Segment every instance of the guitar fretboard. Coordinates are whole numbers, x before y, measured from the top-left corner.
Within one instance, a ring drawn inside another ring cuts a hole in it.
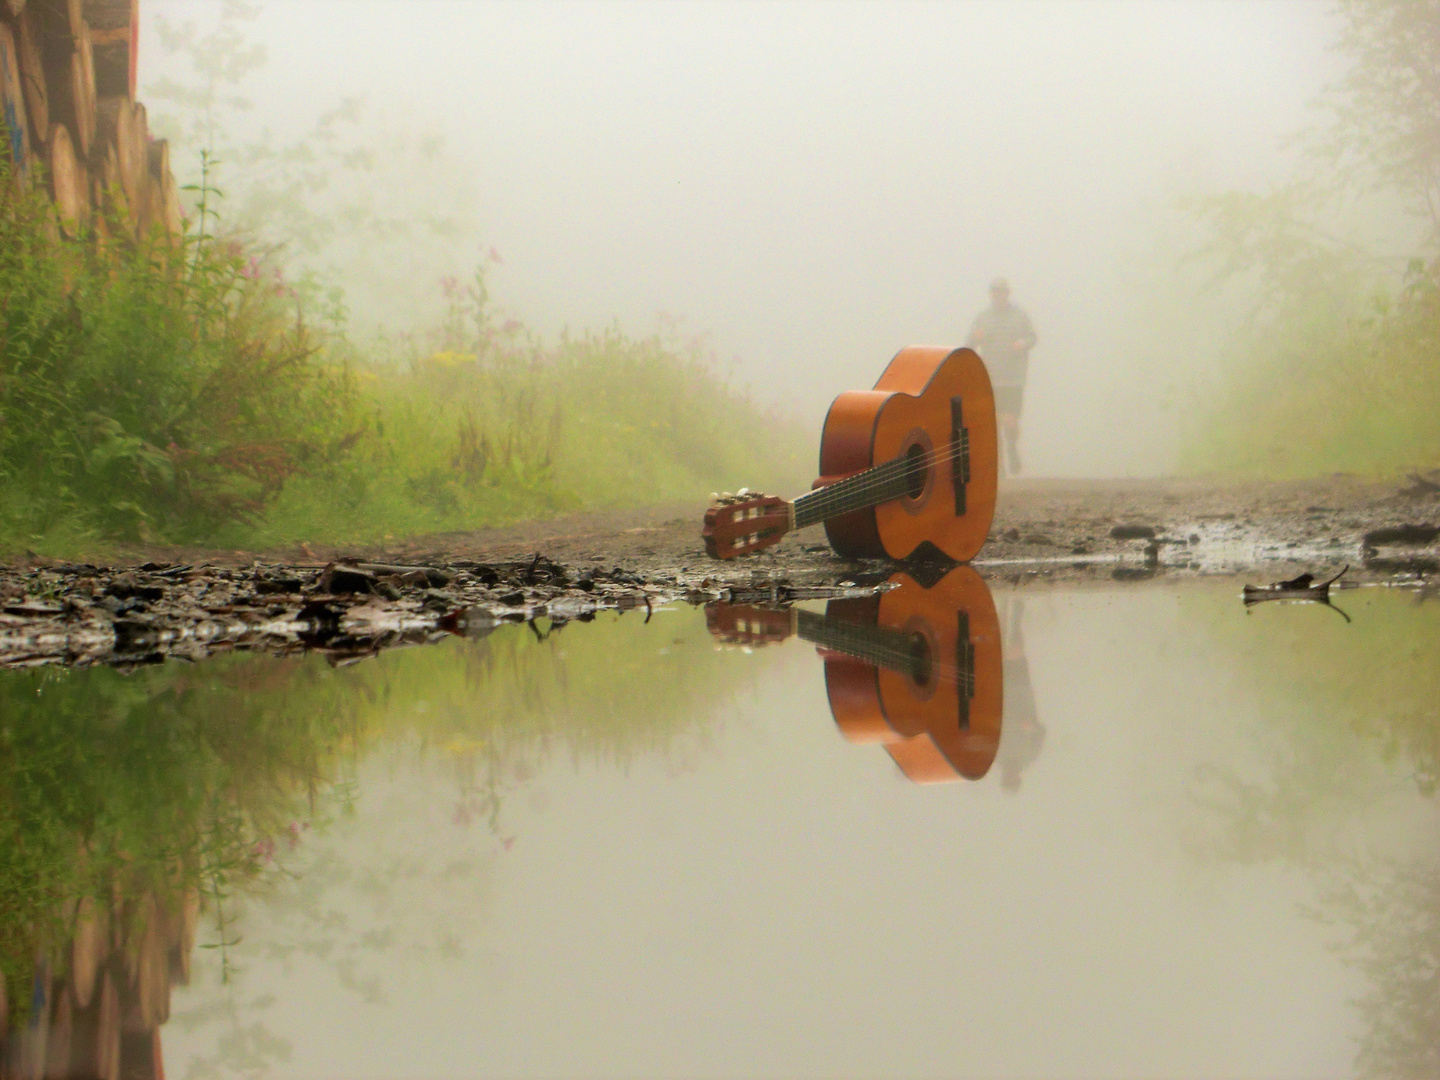
[[[800,496],[793,503],[795,529],[818,524],[830,518],[875,506],[910,494],[918,495],[929,471],[944,462],[953,462],[954,494],[954,512],[958,516],[966,512],[965,485],[970,481],[970,452],[969,431],[964,425],[962,399],[954,396],[951,400],[952,423],[949,442],[937,451],[921,453],[913,446],[911,452]]]
[[[826,649],[909,675],[922,683],[927,676],[929,659],[922,639],[916,635],[873,625],[853,623],[801,609],[796,611],[796,632],[801,638]]]
[[[963,730],[969,725],[969,704],[975,693],[975,649],[970,637],[969,615],[965,610],[957,611],[956,654],[951,664],[943,658],[931,657],[921,635],[869,624],[854,623],[797,608],[795,629],[798,636],[823,648],[901,673],[922,685],[929,682],[932,677],[955,681],[958,691],[959,725]]]
[[[803,495],[794,500],[795,524],[796,529],[823,522],[827,519],[905,496],[910,491],[912,471],[902,459],[874,467]]]

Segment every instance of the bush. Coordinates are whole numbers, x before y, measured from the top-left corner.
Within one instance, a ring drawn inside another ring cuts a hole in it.
[[[78,240],[61,239],[43,191],[22,188],[0,164],[0,508],[0,531],[18,540],[62,532],[129,539],[202,539],[227,523],[256,521],[290,476],[331,455],[339,448],[352,391],[347,374],[316,363],[318,344],[300,317],[292,291],[235,243],[220,241],[199,230],[175,238],[158,231],[134,241],[117,218]]]

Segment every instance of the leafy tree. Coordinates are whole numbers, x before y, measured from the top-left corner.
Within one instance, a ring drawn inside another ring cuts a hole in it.
[[[1202,414],[1187,460],[1194,467],[1283,475],[1344,471],[1383,472],[1440,465],[1440,385],[1429,344],[1440,338],[1434,296],[1440,271],[1440,0],[1339,0],[1341,30],[1335,46],[1350,65],[1318,102],[1326,121],[1303,138],[1306,165],[1297,176],[1269,192],[1231,191],[1188,201],[1187,209],[1207,226],[1208,240],[1189,256],[1211,266],[1214,282],[1243,283],[1252,299],[1251,314],[1229,344],[1230,380]]]
[[[1334,168],[1339,179],[1353,187],[1397,193],[1411,210],[1429,223],[1425,243],[1432,255],[1440,241],[1440,0],[1340,0],[1336,7],[1344,22],[1337,47],[1352,60],[1348,73],[1327,91],[1326,102],[1333,124],[1315,148],[1316,160]]]

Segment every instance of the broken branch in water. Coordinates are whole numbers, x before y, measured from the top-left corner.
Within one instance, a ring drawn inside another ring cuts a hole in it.
[[[1313,574],[1305,573],[1295,578],[1265,586],[1244,585],[1243,601],[1247,609],[1254,604],[1268,601],[1283,600],[1318,603],[1332,608],[1344,618],[1348,624],[1351,620],[1347,613],[1332,604],[1330,598],[1330,589],[1348,570],[1348,563],[1341,571],[1328,580],[1317,583]]]

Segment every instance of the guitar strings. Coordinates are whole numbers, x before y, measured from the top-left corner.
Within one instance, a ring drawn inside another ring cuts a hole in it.
[[[809,643],[827,651],[836,652],[853,659],[905,675],[907,665],[914,662],[914,656],[893,654],[882,649],[863,655],[842,648],[838,648],[797,635]],[[973,669],[967,672],[957,664],[941,662],[931,662],[932,679],[919,685],[927,685],[931,680],[955,686],[967,683],[972,693],[978,680]],[[876,661],[875,656],[883,657]]]
[[[953,448],[943,456],[930,452],[920,456],[896,458],[800,497],[796,501],[814,496],[816,506],[824,502],[823,496],[830,495],[832,502],[848,502],[854,496],[888,486],[901,478],[908,479],[911,474],[928,469],[933,465],[955,460],[968,451],[968,442],[964,445],[950,444]],[[842,487],[848,480],[862,480],[853,487]]]
[[[821,511],[820,520],[845,512],[833,508],[885,488],[903,478],[907,480],[915,473],[946,462],[955,460],[968,452],[969,442],[951,441],[951,449],[943,456],[933,451],[914,457],[899,457],[801,496],[794,500],[798,514],[803,499],[807,518],[814,511]],[[852,487],[840,488],[848,480],[861,480]],[[865,508],[863,503],[855,509]]]
[[[797,625],[795,635],[820,648],[901,673],[907,671],[916,659],[914,652],[904,651],[893,645],[859,642],[850,649],[841,643],[831,644],[808,634]],[[967,681],[973,697],[976,681],[974,667],[967,669],[955,663],[926,658],[936,681],[957,686]],[[836,619],[834,623],[844,625],[827,628],[839,633],[850,631],[858,638],[863,638],[866,632],[872,630],[884,631],[887,635],[906,636],[904,631],[899,628],[857,623]],[[830,617],[802,609],[798,612],[812,614],[828,623],[833,621]]]
[[[885,646],[867,647],[863,653],[857,648],[846,648],[838,644],[819,641],[797,630],[795,636],[819,649],[840,654],[867,664],[903,674],[914,664],[915,656],[910,653],[903,653]],[[925,685],[932,681],[954,686],[966,683],[972,694],[978,681],[974,668],[967,670],[957,664],[932,660],[928,663],[933,677]]]

